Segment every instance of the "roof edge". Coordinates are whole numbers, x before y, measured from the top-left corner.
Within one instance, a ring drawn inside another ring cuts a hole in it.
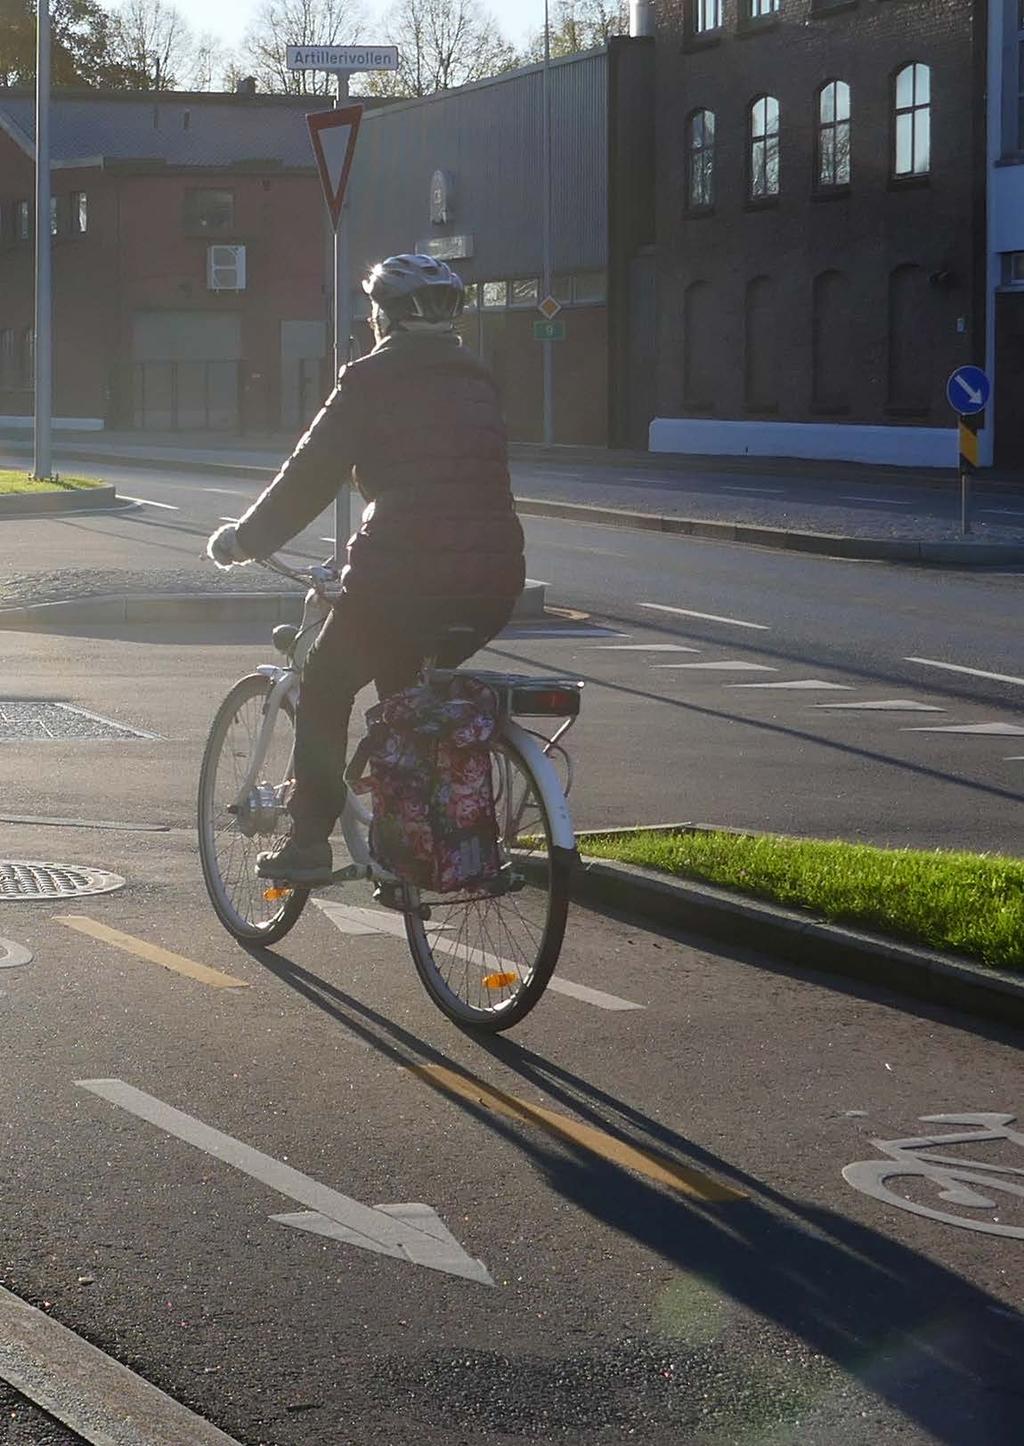
[[[379,115],[389,114],[435,103],[442,103],[449,98],[477,92],[503,84],[513,82],[534,74],[542,73],[545,67],[542,61],[500,73],[466,85],[438,91],[425,96],[393,100],[390,105],[375,108],[364,118],[364,122]],[[609,57],[609,46],[603,45],[598,47],[551,59],[550,65],[552,70],[603,57]]]

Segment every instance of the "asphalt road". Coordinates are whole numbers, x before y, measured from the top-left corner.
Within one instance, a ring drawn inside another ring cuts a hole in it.
[[[587,614],[598,627],[554,626],[512,650],[517,666],[578,672],[590,685],[575,744],[581,762],[576,811],[585,825],[688,820],[898,844],[1019,851],[1024,751],[1024,656],[1019,619],[1024,573],[958,572],[845,561],[549,519],[527,518],[529,574],[548,581],[551,603]],[[17,537],[16,558],[40,570],[78,565],[168,569],[199,575],[203,540],[219,521],[238,516],[259,491],[258,484],[127,472],[110,474],[124,493],[144,499],[132,514],[5,525],[4,537]],[[329,550],[330,518],[321,518],[292,546],[297,556],[322,556]]]
[[[990,1209],[943,1206],[939,1183],[909,1178],[895,1188],[948,1218],[927,1219],[852,1189],[841,1170],[882,1154],[874,1143],[938,1130],[919,1116],[1019,1108],[1019,1054],[1011,1038],[832,979],[763,970],[756,960],[576,910],[558,976],[634,1006],[626,1011],[552,993],[510,1039],[492,1045],[458,1034],[432,1009],[391,932],[343,933],[314,906],[276,951],[243,952],[224,936],[205,905],[190,833],[7,826],[7,853],[120,868],[130,885],[121,895],[4,908],[3,930],[35,951],[32,964],[3,974],[5,1176],[0,1183],[2,1282],[248,1446],[511,1445],[525,1441],[644,1443],[1006,1446],[1019,1441],[1022,1241],[963,1228],[963,1222],[1024,1226],[1019,1198],[998,1196]],[[362,1205],[426,1204],[492,1283],[390,1257],[277,1220],[311,1205],[287,1170]],[[80,769],[67,777],[66,808],[81,818],[117,802],[117,779],[130,773],[161,810],[168,777],[152,766],[154,744],[79,745]],[[956,1150],[971,1160],[1020,1168],[1020,1148],[999,1142]],[[153,945],[222,975],[198,980],[152,960]],[[20,747],[22,768],[38,769],[38,748]],[[359,888],[336,897],[366,907],[370,896]],[[243,1146],[264,1157],[256,1178]]]
[[[244,952],[221,932],[202,892],[191,815],[204,733],[229,680],[267,655],[259,629],[170,626],[1,635],[3,698],[61,700],[154,737],[2,742],[3,856],[111,868],[128,881],[115,895],[0,905],[0,934],[32,952],[30,964],[0,969],[4,1166],[0,1179],[0,1281],[247,1446],[519,1446],[528,1441],[647,1446],[1015,1446],[1020,1438],[1024,1209],[990,1167],[1024,1167],[1015,1138],[947,1146],[975,1181],[905,1175],[882,1200],[847,1183],[844,1167],[884,1157],[879,1143],[950,1130],[920,1117],[1020,1111],[1020,1038],[834,978],[797,970],[578,909],[573,912],[558,977],[586,993],[551,993],[512,1037],[494,1045],[458,1033],[430,1006],[387,916],[328,914],[313,905],[277,950]],[[1010,735],[902,735],[903,715],[815,713],[803,690],[725,691],[732,681],[840,681],[843,701],[903,697],[946,710],[910,722],[1019,720],[1018,685],[906,664],[909,654],[1014,674],[1010,625],[1019,579],[928,575],[531,521],[530,566],[567,610],[584,602],[598,623],[560,619],[501,640],[487,662],[578,671],[592,680],[574,747],[580,770],[574,808],[580,821],[705,813],[894,834],[951,816],[948,837],[1011,837],[1022,748]],[[86,557],[198,568],[198,540],[232,503],[197,482],[148,480],[137,492],[183,512],[3,526],[19,567],[69,566],[69,537]],[[358,1208],[411,1204],[436,1211],[449,1270],[368,1249],[376,1231],[415,1230],[408,1218]],[[63,1445],[67,1435],[21,1409],[11,1446]],[[663,662],[749,662],[778,672],[654,671]],[[308,1228],[312,1201],[350,1222],[345,1239]],[[331,896],[341,907],[373,907],[360,886]],[[646,602],[715,614],[725,621],[652,611]],[[942,617],[956,633],[940,653]]]

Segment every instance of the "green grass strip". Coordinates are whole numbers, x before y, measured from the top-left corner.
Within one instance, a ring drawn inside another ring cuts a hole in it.
[[[1024,972],[1024,861],[1006,857],[954,852],[885,849],[840,841],[802,840],[776,836],[750,836],[727,833],[656,833],[639,830],[630,833],[580,835],[582,853],[719,885],[787,906],[808,909],[827,921],[847,924],[942,951],[962,954],[991,967]]]
[[[0,495],[13,494],[34,494],[94,488],[104,485],[102,480],[61,476],[45,481],[38,481],[25,472],[0,469]]]

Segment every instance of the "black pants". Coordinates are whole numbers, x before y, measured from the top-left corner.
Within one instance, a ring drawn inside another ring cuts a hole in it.
[[[295,785],[290,806],[294,838],[302,847],[327,840],[344,805],[346,791],[343,778],[348,725],[357,693],[372,680],[381,699],[414,683],[424,657],[436,653],[439,667],[456,667],[493,638],[508,623],[514,603],[510,600],[405,600],[399,604],[365,604],[345,595],[339,599],[310,652],[304,668],[296,726]],[[451,624],[472,630],[437,648],[438,635]]]

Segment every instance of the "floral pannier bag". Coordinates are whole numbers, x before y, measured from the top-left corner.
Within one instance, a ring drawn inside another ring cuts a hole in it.
[[[366,712],[367,736],[359,746],[348,773],[354,791],[372,795],[373,815],[369,843],[373,859],[407,884],[440,895],[475,887],[495,878],[501,869],[489,745],[498,727],[498,701],[492,689],[469,676],[456,676],[440,685],[409,687]]]

